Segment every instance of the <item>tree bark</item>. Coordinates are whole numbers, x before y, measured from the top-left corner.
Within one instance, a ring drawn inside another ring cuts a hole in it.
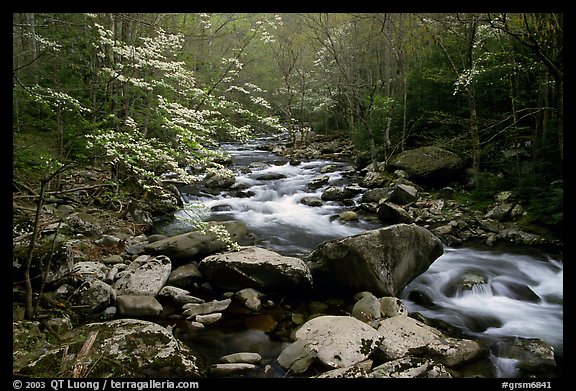
[[[39,229],[40,213],[42,208],[44,197],[45,187],[48,181],[42,181],[41,184],[36,211],[32,236],[28,249],[24,271],[24,278],[26,289],[25,318],[29,320],[33,319],[34,312],[32,283],[30,274],[34,250],[38,239]]]

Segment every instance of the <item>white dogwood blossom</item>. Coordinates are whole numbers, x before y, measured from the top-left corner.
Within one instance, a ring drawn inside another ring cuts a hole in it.
[[[179,56],[183,52],[184,38],[183,34],[172,34],[156,27],[152,33],[127,42],[122,40],[111,30],[98,23],[95,17],[93,26],[97,38],[94,44],[101,62],[100,73],[106,83],[113,83],[116,90],[147,103],[148,110],[132,110],[113,121],[124,126],[104,130],[90,137],[90,145],[94,148],[101,148],[113,164],[118,164],[134,172],[141,181],[141,186],[155,186],[155,179],[168,171],[186,177],[182,164],[213,160],[218,153],[210,149],[218,139],[246,140],[259,128],[283,129],[278,121],[264,113],[272,108],[266,99],[260,95],[266,92],[258,86],[245,81],[237,83],[244,66],[239,56],[222,58],[219,65],[222,73],[212,81],[205,79],[201,85],[197,80],[194,73]],[[262,40],[272,39],[267,31],[281,19],[268,20],[264,18],[256,25]],[[202,29],[211,29],[211,15],[199,14]]]
[[[54,111],[54,109],[81,113],[84,112],[88,113],[90,110],[82,105],[78,100],[66,93],[47,87],[43,87],[37,84],[30,87],[28,91],[33,100],[46,106],[49,110]]]

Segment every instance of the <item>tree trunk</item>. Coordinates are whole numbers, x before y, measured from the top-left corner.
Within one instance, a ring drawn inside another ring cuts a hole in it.
[[[403,124],[402,129],[401,150],[402,153],[405,149],[405,147],[407,136],[407,99],[408,83],[407,76],[408,70],[406,65],[404,70],[403,79]]]
[[[30,41],[31,59],[33,60],[37,58],[39,54],[38,55],[38,50],[36,38],[35,21],[35,13],[26,13],[26,17],[29,29],[30,37]],[[36,71],[37,68],[36,63],[31,63],[32,68],[30,70],[34,83],[38,85],[38,74]]]
[[[564,81],[560,80],[557,91],[558,97],[557,109],[558,111],[558,140],[561,163],[563,163],[563,82]]]
[[[467,89],[468,102],[469,106],[469,114],[470,122],[469,126],[472,145],[472,167],[476,179],[480,169],[480,162],[481,154],[480,145],[479,128],[477,114],[477,110],[475,96],[475,89],[470,85]]]
[[[520,144],[520,142],[517,125],[518,121],[517,106],[516,101],[517,99],[515,78],[512,72],[508,77],[510,99],[512,114],[513,123],[512,127],[514,135],[514,140],[516,151],[516,171],[517,179],[520,180],[521,176]],[[511,55],[511,61],[514,66],[514,59]]]
[[[34,309],[33,300],[33,291],[30,274],[33,256],[34,251],[39,232],[39,226],[40,214],[44,199],[45,187],[48,182],[43,180],[41,184],[36,211],[32,236],[29,244],[24,272],[24,278],[26,289],[25,318],[29,320],[33,318]]]

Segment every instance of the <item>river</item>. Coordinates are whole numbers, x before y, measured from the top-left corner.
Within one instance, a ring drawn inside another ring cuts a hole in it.
[[[465,246],[457,248],[446,247],[443,255],[434,262],[429,269],[414,280],[404,289],[400,296],[410,313],[418,312],[427,318],[443,321],[457,329],[464,335],[488,340],[496,344],[500,340],[511,337],[539,338],[553,346],[559,359],[563,357],[563,260],[534,251],[470,247]],[[218,196],[192,199],[187,201],[201,203],[211,211],[205,218],[211,220],[242,220],[258,239],[257,245],[285,255],[303,257],[324,240],[357,234],[381,226],[377,222],[367,221],[343,222],[334,217],[340,212],[351,207],[329,201],[318,207],[307,206],[301,203],[303,197],[320,197],[325,186],[349,184],[352,166],[346,163],[323,160],[304,161],[292,166],[287,159],[260,148],[261,144],[271,140],[255,140],[241,144],[225,144],[222,148],[230,154],[237,172],[236,181],[252,193],[250,197],[234,197],[224,193]],[[515,361],[500,357],[494,349],[491,357],[496,377],[515,377],[518,372]],[[314,190],[307,187],[310,180],[322,175],[329,175],[329,181],[322,187]],[[272,355],[278,354],[279,345],[274,343]],[[333,168],[326,173],[319,170],[328,165]],[[269,343],[265,336],[260,335],[261,341]],[[241,169],[250,166],[250,170]]]
[[[561,360],[563,356],[563,263],[545,254],[526,253],[524,249],[502,251],[495,249],[464,247],[462,248],[445,248],[444,254],[435,261],[426,272],[417,277],[405,288],[400,296],[410,313],[418,312],[427,318],[441,320],[460,330],[464,335],[488,340],[493,343],[491,358],[499,377],[516,377],[518,374],[517,361],[501,358],[497,349],[498,342],[509,337],[539,338],[554,347],[557,360]],[[462,281],[476,282],[462,290]],[[423,304],[421,296],[427,297]],[[434,305],[425,305],[430,301]]]

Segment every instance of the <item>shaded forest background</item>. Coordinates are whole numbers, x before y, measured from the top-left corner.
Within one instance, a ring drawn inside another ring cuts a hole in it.
[[[285,133],[294,144],[305,143],[307,134],[347,137],[366,163],[387,162],[394,154],[419,146],[434,145],[453,151],[466,160],[473,180],[471,195],[478,204],[502,190],[512,190],[527,204],[526,226],[538,226],[559,234],[563,227],[563,15],[554,13],[434,14],[400,13],[367,14],[321,13],[288,14],[246,13],[189,14],[115,13],[89,14],[71,13],[13,13],[13,186],[37,188],[43,183],[58,188],[58,176],[69,164],[105,162],[113,169],[116,188],[142,192],[154,191],[162,174],[188,176],[185,167],[203,162],[219,162],[218,143],[273,133]]]

